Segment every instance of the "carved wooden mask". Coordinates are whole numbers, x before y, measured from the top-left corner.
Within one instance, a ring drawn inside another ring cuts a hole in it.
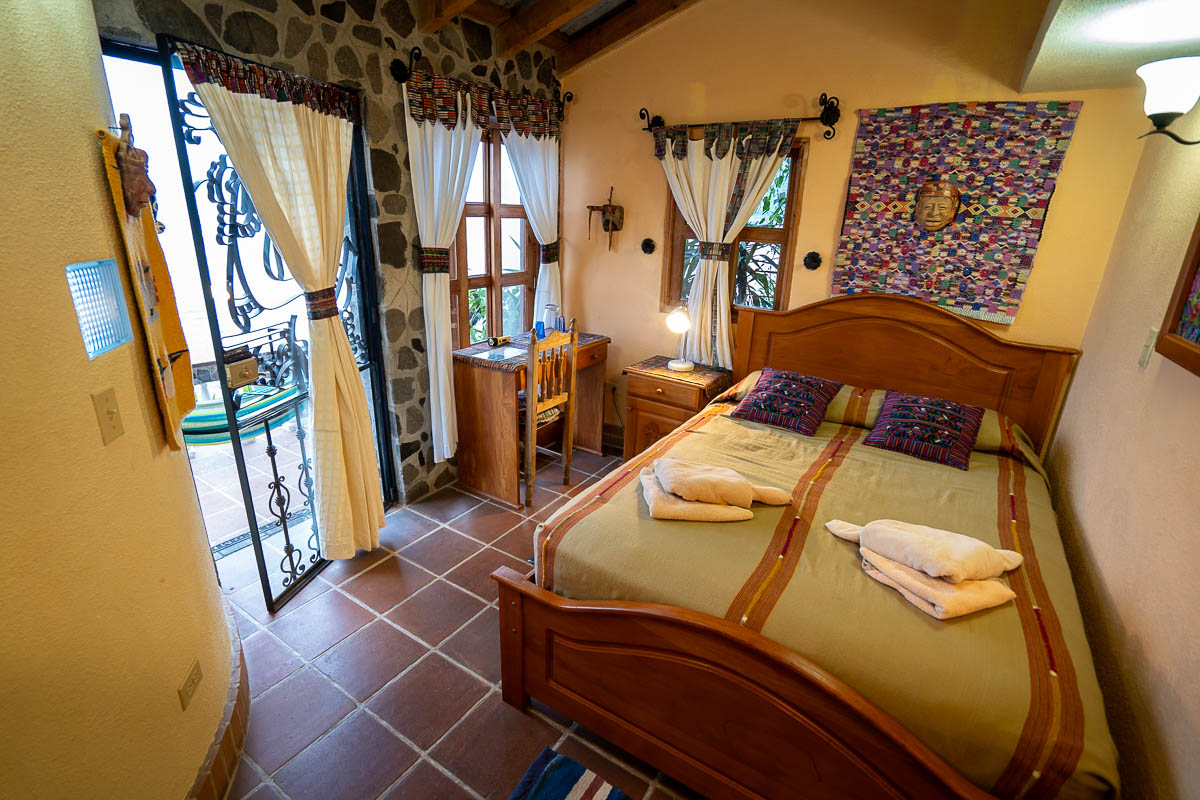
[[[913,218],[917,225],[926,230],[935,231],[944,228],[954,220],[959,206],[960,192],[955,185],[946,180],[925,182],[918,191],[913,214]]]
[[[117,150],[117,163],[121,178],[124,204],[126,212],[131,216],[136,217],[149,205],[156,192],[156,188],[150,179],[148,173],[148,153],[133,146],[133,138],[130,117],[126,114],[121,114],[119,123],[121,132],[121,140]]]

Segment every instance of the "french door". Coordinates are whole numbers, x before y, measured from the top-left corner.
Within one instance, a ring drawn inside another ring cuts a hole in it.
[[[308,322],[303,294],[260,219],[203,106],[174,54],[175,39],[160,35],[157,52],[104,42],[105,63],[115,99],[114,75],[136,72],[131,64],[110,64],[110,59],[126,59],[156,70],[165,108],[157,111],[125,93],[140,113],[132,119],[139,147],[148,148],[138,131],[147,130],[159,147],[151,152],[152,177],[158,186],[156,217],[168,230],[161,234],[192,359],[198,409],[183,424],[214,556],[219,559],[251,547],[267,611],[273,613],[329,562],[321,558],[313,492],[316,477],[308,425]],[[358,365],[371,410],[384,499],[395,500],[396,491],[384,381],[362,123],[355,130],[341,258],[335,287],[339,311]],[[205,505],[206,489],[240,502],[241,509],[213,510]],[[172,182],[155,178],[156,158],[176,160],[178,177]],[[197,474],[197,462],[210,463],[214,445],[225,461],[215,461],[213,469]],[[148,81],[144,72],[128,80]]]

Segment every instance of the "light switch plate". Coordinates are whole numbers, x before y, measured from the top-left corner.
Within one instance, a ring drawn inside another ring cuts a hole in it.
[[[109,389],[91,395],[102,439],[102,443],[106,445],[123,434],[124,430],[114,388]]]

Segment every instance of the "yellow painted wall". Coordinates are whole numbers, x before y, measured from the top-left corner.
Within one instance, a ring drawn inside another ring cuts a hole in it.
[[[1049,461],[1057,490],[1055,498],[1108,705],[1108,716],[1122,759],[1124,795],[1131,798],[1196,798],[1200,777],[1197,743],[1200,739],[1200,586],[1194,565],[1200,564],[1200,481],[1200,378],[1155,353],[1145,369],[1136,364],[1149,330],[1160,325],[1200,209],[1200,147],[1186,148],[1157,136],[1146,144],[1083,342],[1083,354]],[[1200,109],[1172,126],[1189,139],[1200,138]]]
[[[563,213],[565,306],[586,329],[613,335],[609,372],[654,353],[674,353],[678,339],[667,332],[659,306],[661,253],[668,188],[636,111],[643,105],[672,123],[814,115],[823,90],[842,98],[843,117],[835,140],[824,141],[815,122],[801,128],[812,140],[800,220],[790,308],[827,297],[849,171],[857,109],[948,101],[1031,99],[1083,99],[1084,105],[1051,206],[1025,299],[1013,326],[990,326],[1004,336],[1048,344],[1079,346],[1142,145],[1136,138],[1146,126],[1139,92],[1130,90],[1021,95],[1014,90],[1046,2],[982,2],[843,0],[702,0],[647,33],[566,77],[563,84],[578,98],[569,106],[564,131]],[[614,184],[614,201],[626,207],[625,229],[610,253],[603,233],[587,238],[587,204],[602,203]],[[811,273],[798,263],[809,249],[821,252],[825,265]],[[642,255],[638,244],[648,236],[661,246],[654,255]]]
[[[0,114],[5,140],[0,155],[0,366],[0,524],[4,567],[0,663],[0,798],[123,798],[155,800],[185,796],[217,728],[229,684],[229,639],[186,454],[165,449],[139,328],[135,342],[88,361],[64,277],[65,264],[118,255],[119,243],[94,129],[111,123],[92,8],[86,0],[37,0],[7,5],[0,21]],[[102,447],[89,394],[110,386],[115,389],[126,433]],[[181,711],[176,690],[197,656],[205,676],[188,711]]]

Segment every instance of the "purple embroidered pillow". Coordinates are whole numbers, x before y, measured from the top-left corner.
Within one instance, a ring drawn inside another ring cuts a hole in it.
[[[765,368],[755,385],[738,404],[730,416],[792,430],[810,437],[814,434],[824,418],[826,408],[843,384],[798,373]]]
[[[866,445],[910,455],[920,459],[967,470],[984,413],[984,409],[934,397],[912,395],[889,390],[886,394],[877,422],[864,441]]]

